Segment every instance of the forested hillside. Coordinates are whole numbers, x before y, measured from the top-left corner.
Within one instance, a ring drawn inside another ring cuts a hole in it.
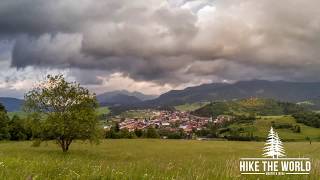
[[[209,117],[213,116],[214,117],[224,114],[225,115],[231,115],[252,114],[264,116],[269,115],[277,115],[290,114],[298,112],[304,109],[298,105],[291,103],[275,101],[276,100],[268,99],[250,98],[248,99],[239,100],[231,101],[219,101],[213,102],[201,108],[194,111],[193,114],[198,116]]]

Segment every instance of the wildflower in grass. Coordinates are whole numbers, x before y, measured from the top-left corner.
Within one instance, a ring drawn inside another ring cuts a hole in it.
[[[76,172],[72,170],[69,170],[76,175],[78,179],[80,177],[80,176],[81,175]]]

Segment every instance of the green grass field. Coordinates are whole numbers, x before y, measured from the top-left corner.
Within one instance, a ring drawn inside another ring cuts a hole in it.
[[[110,109],[109,108],[105,106],[106,107],[99,107],[97,110],[97,112],[99,115],[104,114],[109,114],[110,113]]]
[[[301,133],[294,133],[292,130],[288,129],[276,129],[276,130],[279,134],[279,135],[282,139],[293,140],[305,140],[306,137],[309,137],[315,140],[320,140],[320,129],[304,125],[305,124],[300,123],[296,123],[295,119],[293,117],[289,116],[265,116],[255,122],[255,127],[257,127],[257,135],[261,137],[266,137],[269,129],[270,129],[271,121],[282,123],[290,123],[294,125],[299,125],[301,128]]]
[[[199,102],[195,103],[188,103],[181,105],[175,106],[175,110],[176,109],[180,111],[193,111],[202,107],[210,103],[208,102]]]
[[[296,123],[295,119],[291,116],[261,116],[252,124],[234,124],[229,127],[242,127],[246,129],[250,129],[253,131],[253,135],[256,136],[263,138],[267,137],[269,131],[271,126],[271,122],[273,121],[276,123],[288,123],[294,125],[298,125],[302,128],[300,133],[296,133],[294,132],[290,129],[275,129],[278,133],[282,140],[291,141],[305,141],[307,136],[308,137],[310,138],[314,141],[320,141],[320,129],[304,125],[304,124],[300,123]]]
[[[320,143],[296,142],[283,143],[288,157],[310,157],[312,160],[312,170],[311,175],[288,175],[284,176],[244,175],[240,175],[238,166],[240,157],[261,157],[264,142],[243,142],[221,141],[205,141],[185,140],[135,139],[133,140],[105,140],[99,145],[92,145],[85,143],[78,142],[71,145],[71,150],[65,154],[53,143],[42,144],[40,147],[31,147],[31,142],[0,142],[0,175],[1,179],[12,179],[16,180],[29,178],[38,179],[129,179],[139,180],[160,179],[185,179],[189,180],[202,179],[278,179],[319,179],[320,175]]]

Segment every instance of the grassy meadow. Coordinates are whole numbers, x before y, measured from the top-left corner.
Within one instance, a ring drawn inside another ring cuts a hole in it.
[[[194,103],[186,103],[181,105],[175,106],[175,110],[176,109],[180,111],[193,111],[202,107],[210,103],[208,102],[198,102]]]
[[[285,142],[284,145],[288,157],[310,157],[312,160],[312,175],[306,175],[266,176],[262,175],[240,175],[238,166],[240,157],[261,157],[264,142],[249,142],[215,141],[177,140],[143,139],[126,140],[103,140],[100,145],[93,145],[86,143],[78,142],[71,145],[71,150],[67,153],[62,153],[60,149],[52,142],[42,144],[40,147],[31,147],[32,142],[0,142],[0,176],[3,179],[12,179],[16,180],[23,179],[107,179],[131,179],[135,180],[152,179],[188,179],[192,180],[199,179],[275,179],[319,179],[320,175],[320,142],[315,142],[310,145],[308,142]]]
[[[320,129],[304,125],[304,124],[300,123],[296,123],[295,119],[291,116],[262,116],[261,119],[257,120],[254,124],[257,129],[257,135],[261,137],[267,137],[268,131],[270,128],[271,122],[273,121],[276,123],[287,123],[295,125],[299,125],[301,128],[301,132],[299,133],[294,133],[292,130],[288,129],[276,129],[276,130],[279,134],[280,137],[285,140],[305,140],[307,136],[308,137],[312,138],[312,140],[316,141],[320,141]]]
[[[254,136],[257,136],[262,138],[266,138],[270,129],[272,122],[279,123],[286,123],[294,125],[299,125],[301,129],[301,133],[296,133],[294,132],[290,129],[276,129],[281,139],[285,141],[306,141],[306,137],[310,137],[312,141],[320,141],[320,129],[308,126],[305,125],[301,123],[297,123],[295,119],[291,116],[287,115],[289,116],[259,116],[257,120],[253,122],[253,124],[250,123],[246,124],[247,123],[240,124],[236,123],[231,125],[230,127],[243,127],[243,128],[252,130]]]

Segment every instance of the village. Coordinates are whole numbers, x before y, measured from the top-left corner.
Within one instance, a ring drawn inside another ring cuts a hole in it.
[[[231,116],[227,116],[221,115],[213,119],[212,117],[200,117],[193,115],[189,112],[181,111],[162,111],[148,110],[150,116],[147,118],[134,118],[122,117],[122,118],[118,116],[113,119],[111,123],[118,123],[120,130],[126,129],[130,132],[137,130],[144,130],[150,127],[157,129],[165,129],[171,132],[177,132],[182,131],[188,135],[189,135],[196,131],[199,131],[207,127],[208,124],[211,123],[217,125],[230,121],[232,118]],[[110,129],[112,125],[108,125],[104,126],[105,131],[106,130]]]

